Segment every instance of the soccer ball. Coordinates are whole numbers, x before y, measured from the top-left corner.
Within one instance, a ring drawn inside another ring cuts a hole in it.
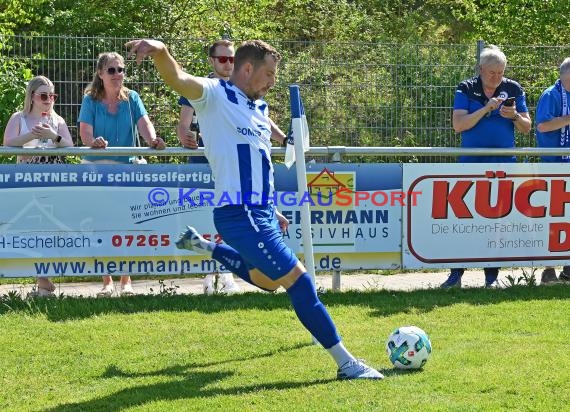
[[[427,361],[431,353],[432,349],[430,340],[427,334],[421,329],[415,326],[404,326],[393,331],[386,344],[386,350],[390,360],[395,367],[401,369],[417,369],[422,368]]]

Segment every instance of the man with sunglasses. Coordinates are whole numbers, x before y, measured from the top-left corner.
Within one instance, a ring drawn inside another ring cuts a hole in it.
[[[268,114],[268,104],[262,99],[275,84],[280,55],[271,45],[259,40],[246,41],[236,50],[234,68],[229,81],[193,76],[183,71],[163,43],[153,40],[134,40],[126,44],[139,64],[147,56],[151,56],[160,74],[168,85],[191,101],[202,124],[206,155],[215,177],[215,197],[220,200],[224,193],[245,193],[238,203],[214,208],[214,224],[225,242],[219,244],[206,240],[193,228],[189,228],[176,243],[177,248],[211,256],[245,281],[266,291],[274,291],[281,287],[285,289],[299,321],[311,333],[338,365],[337,379],[382,379],[383,375],[356,358],[345,348],[334,323],[318,296],[314,283],[304,266],[284,241],[282,233],[290,222],[276,209],[272,200],[274,193],[273,165],[271,158],[271,124]],[[258,203],[246,195],[258,192]]]
[[[190,149],[194,149],[204,146],[194,109],[189,101],[182,95],[177,103],[181,106],[179,120],[177,127],[177,135],[182,146]],[[235,54],[233,42],[225,39],[217,41],[210,46],[208,56],[208,60],[213,70],[207,77],[228,80],[234,68],[234,54]],[[240,288],[234,280],[231,272],[221,272],[219,277],[222,287],[219,292],[229,295],[240,292]],[[206,295],[213,295],[216,291],[214,274],[207,274],[203,283],[203,290]],[[202,156],[188,156],[188,163],[208,163],[206,157]]]
[[[228,80],[233,70],[234,64],[234,47],[233,42],[225,39],[217,41],[210,46],[208,56],[208,60],[213,70],[207,77]],[[191,130],[193,125],[193,120],[195,112],[189,101],[182,95],[178,102],[181,107],[179,121],[177,127],[177,135],[182,146],[192,149],[204,146],[199,132],[199,128],[196,130]],[[191,156],[187,159],[189,163],[207,163],[207,159],[202,156]]]
[[[179,121],[177,127],[177,135],[182,146],[191,149],[195,149],[199,147],[204,147],[196,114],[190,102],[182,95],[178,102],[181,107]],[[229,80],[234,68],[234,57],[235,53],[233,41],[222,39],[215,42],[210,46],[208,54],[208,60],[213,70],[206,78]],[[235,282],[232,276],[231,272],[220,273],[220,279],[222,286],[220,292],[226,294],[238,293],[241,289]],[[269,119],[271,126],[271,138],[276,141],[282,144],[286,143],[286,136],[273,121]],[[205,277],[203,285],[204,293],[210,295],[214,294],[216,290],[215,285],[215,276],[211,274]],[[189,163],[208,163],[206,157],[202,156],[191,156],[187,159]]]

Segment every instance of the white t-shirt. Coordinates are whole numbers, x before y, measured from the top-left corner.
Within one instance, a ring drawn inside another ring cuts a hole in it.
[[[269,121],[267,103],[261,99],[252,101],[238,88],[230,82],[219,79],[205,79],[203,94],[198,100],[190,100],[200,122],[200,127],[205,153],[215,178],[215,205],[225,196],[229,196],[232,204],[243,202],[235,200],[245,195],[250,197],[252,204],[267,204],[266,198],[272,199],[274,190],[273,167],[270,156],[271,146],[271,127]],[[226,201],[223,205],[230,204]]]

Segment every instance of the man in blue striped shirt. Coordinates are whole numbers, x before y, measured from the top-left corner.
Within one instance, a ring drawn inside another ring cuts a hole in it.
[[[214,210],[214,222],[225,243],[218,244],[206,240],[193,228],[188,228],[177,243],[178,248],[209,254],[242,279],[265,290],[273,291],[280,287],[285,288],[299,320],[329,353],[338,365],[337,379],[382,379],[383,375],[356,358],[346,349],[328,312],[318,297],[314,284],[306,269],[283,240],[282,233],[290,222],[276,210],[272,201],[274,188],[272,163],[270,155],[271,124],[268,115],[267,103],[262,99],[275,83],[280,55],[273,47],[259,40],[245,42],[236,50],[233,72],[229,81],[191,76],[183,71],[161,42],[149,40],[137,40],[127,43],[139,63],[146,56],[151,56],[163,79],[176,91],[190,100],[200,120],[206,155],[215,178],[215,199],[230,195],[233,199],[238,192],[240,202],[219,207]]]

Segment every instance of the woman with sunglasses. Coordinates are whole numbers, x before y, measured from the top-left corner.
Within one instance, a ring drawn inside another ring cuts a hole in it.
[[[92,82],[86,89],[82,102],[78,120],[79,124],[79,134],[84,145],[96,149],[104,149],[108,147],[134,147],[138,145],[137,131],[152,149],[164,149],[166,145],[164,141],[158,136],[138,93],[124,86],[125,74],[125,64],[124,59],[119,53],[107,52],[99,55]],[[131,158],[127,156],[84,156],[81,163],[131,164]],[[113,281],[111,275],[104,275],[103,280],[103,288],[97,295],[101,297],[108,297],[113,295],[114,291]],[[130,276],[124,274],[121,278],[121,295],[134,295]]]
[[[73,146],[73,141],[65,120],[54,111],[54,104],[58,96],[54,92],[54,85],[49,79],[43,76],[36,76],[28,82],[22,110],[13,114],[7,123],[4,134],[4,146],[15,147],[39,147],[43,142],[46,148],[66,147]],[[49,161],[39,161],[37,156],[17,156],[17,163],[52,163]]]
[[[44,147],[49,148],[73,146],[73,141],[69,130],[64,119],[55,112],[53,108],[57,96],[54,92],[54,85],[49,79],[43,76],[36,76],[28,82],[24,99],[23,110],[13,114],[7,123],[4,133],[4,146],[15,147],[38,147],[41,141],[46,142]],[[48,277],[38,277],[34,295],[39,296],[54,296],[55,286]],[[17,156],[17,163],[49,163],[52,156]]]

